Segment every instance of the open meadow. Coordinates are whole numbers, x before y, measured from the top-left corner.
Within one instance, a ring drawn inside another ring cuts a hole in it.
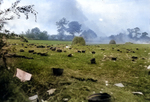
[[[113,102],[150,102],[150,77],[149,73],[150,69],[147,69],[150,64],[150,44],[102,44],[81,46],[75,45],[71,47],[71,41],[59,41],[29,40],[28,44],[19,40],[8,39],[8,44],[10,44],[10,49],[9,53],[15,53],[18,55],[29,57],[27,58],[21,58],[17,57],[7,58],[8,66],[14,69],[19,68],[27,72],[32,74],[31,81],[21,82],[18,78],[14,77],[17,84],[26,94],[29,97],[37,94],[39,97],[39,99],[47,100],[49,102],[88,102],[87,97],[95,93],[106,93],[110,94]],[[53,75],[52,68],[61,68],[65,70],[61,76],[57,76]],[[56,89],[55,92],[49,95],[47,91],[51,89]],[[125,87],[120,87],[113,85],[118,83],[122,83]],[[96,63],[92,64],[90,60],[94,57]],[[144,94],[134,94],[131,92],[141,92]],[[33,50],[29,54],[29,50]]]

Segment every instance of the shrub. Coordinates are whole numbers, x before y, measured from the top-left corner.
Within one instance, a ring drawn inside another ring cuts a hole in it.
[[[22,36],[21,35],[20,40],[23,42],[28,42],[28,40]]]
[[[111,44],[116,44],[115,40],[112,40],[108,43]]]
[[[127,42],[124,44],[134,44],[131,42]]]
[[[83,37],[74,37],[73,42],[72,40],[72,45],[86,45],[85,41]]]

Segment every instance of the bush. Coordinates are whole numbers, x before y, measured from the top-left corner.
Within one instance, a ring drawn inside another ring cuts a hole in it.
[[[73,42],[72,40],[72,45],[86,45],[85,41],[83,37],[74,37]]]
[[[111,44],[116,44],[115,40],[112,40],[108,43]]]
[[[124,44],[134,44],[131,42],[127,42]]]
[[[23,42],[28,42],[28,40],[22,36],[21,35],[20,40]]]

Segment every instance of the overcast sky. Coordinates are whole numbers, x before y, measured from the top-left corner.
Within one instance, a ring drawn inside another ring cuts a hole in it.
[[[37,22],[35,22],[35,20],[34,15],[30,15],[28,20],[25,19],[25,16],[22,15],[22,16],[19,20],[17,19],[10,21],[10,23],[5,27],[11,31],[14,31],[19,34],[23,31],[26,31],[35,27],[39,27],[41,31],[47,30],[49,34],[57,34],[57,30],[56,23],[58,21],[62,18],[64,17],[69,21],[78,21],[81,25],[82,23],[82,29],[87,29],[89,28],[93,30],[99,36],[108,36],[114,34],[116,35],[120,32],[125,32],[127,28],[133,28],[138,27],[140,28],[142,32],[148,32],[150,36],[150,0],[21,0],[21,1],[18,6],[35,4],[34,8],[38,13],[37,18]],[[3,0],[3,4],[0,7],[1,9],[5,8],[10,7],[13,2],[15,2],[15,0]]]

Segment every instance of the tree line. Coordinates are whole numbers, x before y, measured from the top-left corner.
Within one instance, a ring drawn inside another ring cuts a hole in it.
[[[85,40],[90,39],[96,38],[97,36],[97,35],[94,31],[90,29],[86,30],[82,30],[82,25],[77,21],[73,21],[69,22],[66,18],[64,18],[60,19],[60,20],[56,22],[57,30],[58,33],[53,35],[48,34],[48,32],[46,31],[42,31],[37,27],[30,29],[32,30],[28,29],[26,32],[22,32],[22,34],[21,35],[26,37],[30,39],[43,40],[72,40],[76,34],[77,35],[82,36]]]
[[[128,42],[126,41],[139,42],[137,41],[145,43],[150,43],[150,37],[149,37],[147,32],[145,32],[141,31],[139,27],[134,27],[136,28],[128,28],[127,30],[127,34],[125,33],[120,33],[116,35],[113,35],[109,36],[109,38],[121,43]]]

